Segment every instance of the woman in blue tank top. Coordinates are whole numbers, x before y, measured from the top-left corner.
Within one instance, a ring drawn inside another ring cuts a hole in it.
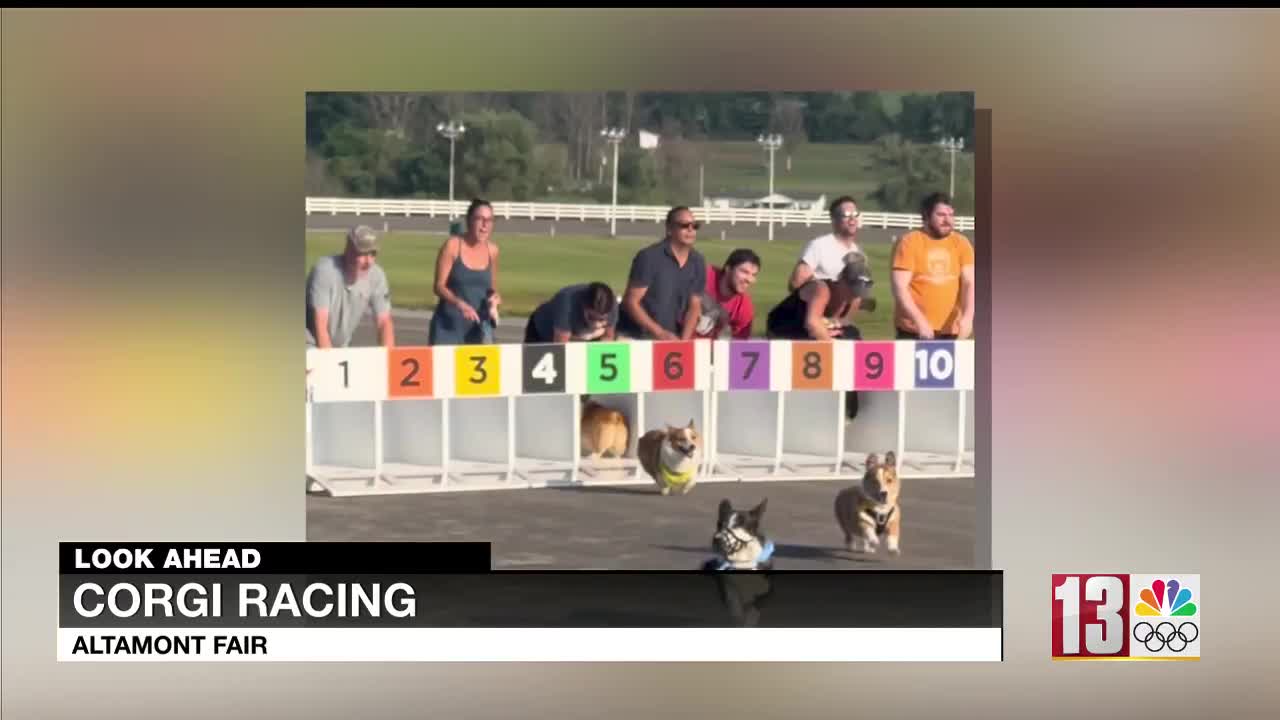
[[[497,292],[497,269],[498,247],[490,241],[495,216],[488,201],[475,199],[468,208],[466,232],[461,236],[449,235],[437,256],[435,290],[438,301],[429,326],[429,344],[434,345],[487,344],[493,342],[500,296]]]

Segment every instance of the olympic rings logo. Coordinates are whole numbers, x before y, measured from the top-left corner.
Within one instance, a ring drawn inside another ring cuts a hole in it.
[[[1175,627],[1174,623],[1167,621],[1162,622],[1153,627],[1150,623],[1143,621],[1134,626],[1133,635],[1134,640],[1144,645],[1149,652],[1158,652],[1166,648],[1175,653],[1184,651],[1189,644],[1197,639],[1199,631],[1198,626],[1193,622],[1187,621]],[[1146,625],[1146,632],[1140,634],[1142,627]]]

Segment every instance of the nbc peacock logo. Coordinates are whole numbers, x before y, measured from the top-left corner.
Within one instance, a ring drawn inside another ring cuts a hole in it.
[[[1131,577],[1132,606],[1131,656],[1198,658],[1199,654],[1200,617],[1199,576],[1135,576]]]

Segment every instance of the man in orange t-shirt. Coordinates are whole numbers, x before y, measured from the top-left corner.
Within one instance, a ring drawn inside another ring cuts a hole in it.
[[[892,289],[895,302],[894,319],[898,339],[968,339],[972,333],[974,308],[974,249],[967,237],[954,231],[954,210],[947,194],[935,193],[924,199],[921,209],[924,228],[903,234],[895,246],[892,259]]]

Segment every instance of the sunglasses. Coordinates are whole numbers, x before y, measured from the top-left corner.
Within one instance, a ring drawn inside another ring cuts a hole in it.
[[[852,212],[838,212],[833,214],[834,219],[851,219],[859,217],[860,213],[856,211]]]
[[[694,222],[676,223],[676,227],[683,229],[692,229],[697,230],[701,228],[701,222]]]

